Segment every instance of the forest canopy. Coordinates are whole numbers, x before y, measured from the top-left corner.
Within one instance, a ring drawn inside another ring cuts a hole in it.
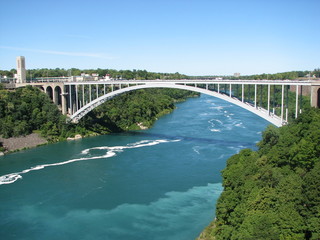
[[[222,172],[224,190],[218,201],[216,208],[216,220],[205,230],[206,239],[316,239],[320,239],[320,110],[312,108],[301,114],[299,118],[286,126],[279,128],[270,125],[263,133],[263,139],[259,142],[257,151],[246,149],[228,159],[226,168]]]
[[[87,115],[77,125],[66,121],[67,117],[61,114],[58,108],[50,99],[47,94],[43,93],[37,88],[28,86],[25,88],[19,88],[13,91],[3,90],[0,89],[0,135],[5,138],[21,136],[37,131],[50,141],[56,141],[64,139],[68,137],[73,137],[77,134],[84,136],[126,131],[140,129],[139,125],[149,127],[162,115],[170,112],[175,108],[174,103],[178,101],[182,101],[191,96],[198,96],[198,94],[187,91],[171,89],[148,89],[132,92],[118,96],[102,105]]]

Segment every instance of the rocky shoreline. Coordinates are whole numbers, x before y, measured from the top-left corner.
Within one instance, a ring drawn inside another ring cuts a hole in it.
[[[24,136],[18,137],[14,137],[6,139],[1,137],[0,138],[0,142],[2,142],[4,149],[5,147],[5,152],[3,153],[8,153],[24,149],[35,147],[41,145],[46,144],[49,142],[44,138],[40,136],[40,135],[36,133],[32,133],[32,134]]]
[[[49,143],[46,139],[42,137],[37,133],[32,133],[32,134],[24,136],[7,138],[8,139],[0,137],[0,143],[2,143],[2,147],[6,150],[2,153],[0,149],[0,156],[2,156],[5,154],[18,151],[21,150],[35,147]],[[76,137],[69,137],[65,140],[69,141],[81,139],[84,137],[79,134],[78,134],[74,136]],[[138,126],[140,130],[144,130],[149,128],[145,126],[144,127],[143,123],[137,123],[137,127]]]

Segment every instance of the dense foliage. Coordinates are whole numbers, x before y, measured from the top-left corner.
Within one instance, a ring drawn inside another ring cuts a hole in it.
[[[150,127],[158,117],[173,110],[174,108],[174,102],[183,100],[187,97],[198,94],[180,90],[158,89],[150,89],[133,92],[116,97],[97,108],[84,118],[78,124],[66,123],[66,117],[61,114],[57,106],[53,104],[49,97],[38,89],[29,86],[25,88],[19,88],[14,91],[0,90],[0,135],[5,138],[13,137],[30,134],[34,131],[38,131],[50,141],[55,141],[72,137],[77,134],[81,134],[82,136],[124,131],[129,130],[140,129],[139,125],[141,126]]]
[[[127,94],[115,98],[105,103],[91,112],[81,120],[80,125],[94,132],[106,133],[111,132],[117,132],[129,130],[136,130],[141,128],[139,127],[149,127],[162,115],[171,112],[175,107],[173,102],[182,101],[187,97],[196,96],[200,95],[197,93],[173,89],[145,89],[127,93]]]
[[[270,126],[264,131],[262,141],[258,143],[258,151],[246,149],[231,157],[227,162],[227,167],[222,171],[224,191],[218,201],[216,211],[216,221],[206,230],[207,239],[320,239],[320,111],[316,109],[310,109],[289,125],[279,128]]]
[[[318,68],[319,69],[315,69],[312,71],[296,71],[286,72],[271,74],[265,74],[267,73],[261,74],[250,75],[237,77],[232,77],[232,79],[259,79],[278,80],[283,80],[287,79],[292,80],[300,78],[304,78],[307,79],[310,77],[314,77],[319,78],[320,76],[320,69]]]
[[[60,114],[60,112],[56,105],[54,105],[46,94],[42,93],[39,89],[29,86],[25,88],[19,88],[14,91],[0,90],[0,133],[4,138],[21,136],[29,134],[36,130],[40,131],[42,135],[46,137],[51,141],[60,137],[64,138],[73,133],[76,129],[68,124],[66,122],[66,117]]]

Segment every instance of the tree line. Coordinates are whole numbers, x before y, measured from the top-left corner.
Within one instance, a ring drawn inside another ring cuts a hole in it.
[[[235,79],[260,80],[264,80],[262,79],[269,80],[287,80],[285,79],[291,80],[303,78],[305,79],[314,78],[312,77],[320,78],[320,69],[318,68],[319,69],[315,69],[312,71],[293,71],[280,73],[270,74],[263,73],[263,74],[246,75],[237,77],[231,77],[231,79]]]
[[[83,70],[76,68],[67,69],[61,68],[50,69],[46,68],[40,69],[31,69],[27,70],[27,79],[45,77],[79,76],[81,73],[92,74],[94,73],[100,76],[105,76],[108,74],[112,78],[116,79],[120,78],[129,80],[132,79],[140,80],[144,79],[148,80],[159,79],[183,79],[206,78],[211,78],[222,77],[220,76],[190,76],[176,72],[177,73],[161,73],[151,72],[144,70],[135,70],[137,69],[129,70],[101,69],[102,68],[94,69],[83,69]],[[290,80],[302,78],[308,79],[308,76],[313,77],[320,78],[320,67],[311,71],[295,71],[279,73],[271,74],[262,74],[246,75],[237,77],[233,76],[223,76],[223,79],[246,79],[250,80],[259,79],[265,79],[274,80],[279,79],[283,80],[288,79]],[[12,78],[16,72],[16,69],[12,69],[10,70],[0,70],[0,76],[6,76]]]
[[[79,69],[75,68],[67,69],[59,68],[51,69],[44,68],[40,69],[27,69],[27,79],[45,77],[56,77],[79,76],[83,73],[90,74],[99,74],[99,76],[103,76],[110,75],[111,78],[116,79],[122,78],[123,79],[149,80],[158,79],[186,79],[191,77],[184,74],[177,73],[163,73],[149,72],[145,70],[135,70],[137,69],[129,70],[102,69],[98,68],[99,69]],[[0,76],[6,76],[12,78],[16,72],[15,68],[10,70],[11,71],[5,70],[0,70]]]

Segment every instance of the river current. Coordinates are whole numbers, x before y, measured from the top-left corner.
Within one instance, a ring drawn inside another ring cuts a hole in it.
[[[93,137],[72,141],[48,145],[0,157],[0,239],[42,239],[67,239],[150,240],[194,240],[215,216],[215,204],[222,191],[220,171],[225,167],[227,159],[244,148],[256,148],[255,144],[261,139],[261,133],[269,123],[245,110],[216,98],[203,95],[201,97],[189,99],[185,102],[177,104],[177,109],[171,114],[161,117],[151,129],[147,130]]]

